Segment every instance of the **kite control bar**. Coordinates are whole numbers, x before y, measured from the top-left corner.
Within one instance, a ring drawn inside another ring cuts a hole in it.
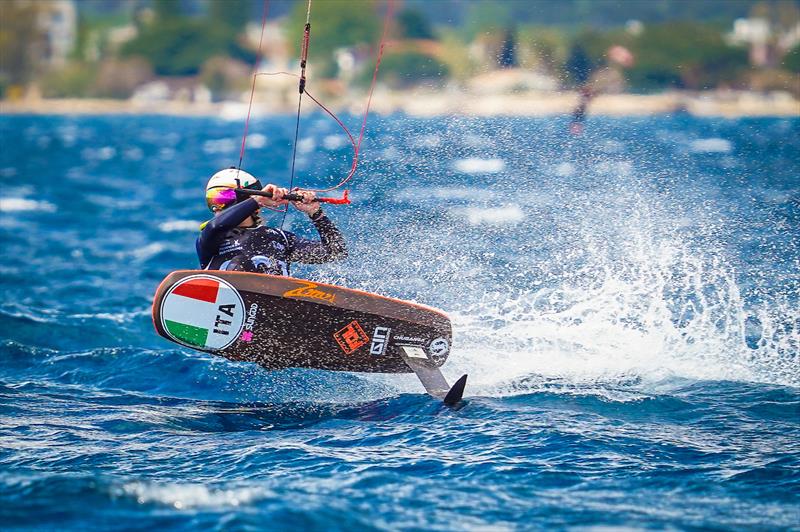
[[[348,190],[344,190],[343,194],[341,198],[329,197],[316,197],[313,201],[317,202],[338,205],[348,205],[351,203]],[[239,188],[238,189],[234,189],[237,195],[240,194],[250,196],[259,196],[271,198],[273,193],[260,190],[255,190]],[[288,193],[283,196],[283,199],[290,201],[302,201],[304,196],[294,193]]]

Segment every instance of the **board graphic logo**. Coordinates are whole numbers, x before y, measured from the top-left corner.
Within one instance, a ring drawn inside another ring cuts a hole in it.
[[[391,332],[390,328],[379,326],[375,328],[372,338],[372,341],[370,349],[370,354],[379,356],[384,354]]]
[[[335,301],[335,294],[318,289],[318,285],[305,281],[300,281],[302,286],[287,291],[283,293],[283,297],[300,297],[314,299],[332,303]]]
[[[343,328],[335,332],[333,336],[345,354],[351,354],[359,348],[369,342],[369,338],[364,331],[358,322],[354,320]]]
[[[191,347],[210,350],[218,350],[226,348],[238,339],[243,327],[245,315],[243,301],[235,288],[223,280],[207,275],[197,275],[182,279],[167,292],[161,304],[161,325],[170,338],[181,344]]]
[[[430,343],[429,349],[429,353],[433,356],[442,356],[447,354],[449,350],[449,341],[445,338],[437,338]]]

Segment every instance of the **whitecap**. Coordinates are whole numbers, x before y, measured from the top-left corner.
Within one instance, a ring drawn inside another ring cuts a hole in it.
[[[485,225],[494,226],[515,225],[525,218],[525,214],[519,206],[515,205],[504,206],[488,208],[473,207],[454,209],[453,212],[465,216],[470,225],[479,226]]]
[[[163,222],[157,227],[163,232],[198,231],[201,222],[193,220],[168,220],[170,221]]]
[[[224,102],[217,116],[219,118],[226,121],[239,121],[243,119],[247,116],[248,107],[245,103],[231,102]]]
[[[227,138],[222,139],[208,140],[204,142],[202,150],[207,154],[228,153],[236,151],[236,142],[235,140]]]
[[[0,200],[0,211],[5,212],[18,212],[33,211],[56,212],[56,206],[46,201],[39,201],[21,198],[4,198]]]
[[[263,488],[249,487],[243,487],[232,489],[222,489],[210,488],[201,484],[162,484],[139,482],[131,482],[113,490],[113,495],[132,497],[140,504],[159,504],[171,507],[179,510],[195,508],[224,507],[239,507],[264,498],[271,494]]]
[[[98,149],[90,148],[84,148],[81,152],[82,159],[90,161],[108,161],[115,157],[116,153],[116,149],[110,146],[106,146]]]
[[[137,147],[131,147],[133,148],[126,149],[123,153],[123,159],[130,161],[139,161],[143,159],[144,155],[143,150]]]
[[[334,150],[342,147],[348,143],[344,136],[340,135],[327,135],[323,140],[323,147],[328,150]]]
[[[392,200],[398,203],[409,202],[418,202],[428,200],[475,200],[481,198],[488,199],[494,195],[484,189],[465,187],[432,187],[425,190],[424,194],[421,194],[419,188],[407,188],[400,190],[391,196]]]
[[[689,146],[690,151],[694,153],[729,153],[732,151],[733,147],[732,143],[726,139],[718,138],[710,138],[706,139],[698,139],[691,142]]]
[[[164,243],[156,242],[152,243],[127,252],[121,252],[116,255],[120,258],[129,257],[129,256],[139,261],[149,260],[167,249],[167,247]]]
[[[419,148],[438,148],[441,144],[441,138],[437,135],[430,134],[428,135],[423,135],[419,137],[413,142],[413,146]]]
[[[8,168],[4,168],[0,169],[0,177],[13,177],[17,175],[17,169],[13,167],[6,167]]]
[[[267,144],[267,137],[262,134],[253,134],[247,136],[246,147],[254,149],[259,149],[264,148]]]
[[[473,174],[482,173],[499,173],[505,169],[505,162],[501,159],[492,159],[469,158],[465,159],[460,159],[454,162],[454,169],[460,172]]]
[[[569,177],[574,175],[576,171],[574,164],[567,162],[562,162],[555,166],[553,170],[554,174],[560,177]]]
[[[312,138],[306,138],[298,141],[297,148],[299,153],[308,153],[314,150],[316,146],[316,141]]]

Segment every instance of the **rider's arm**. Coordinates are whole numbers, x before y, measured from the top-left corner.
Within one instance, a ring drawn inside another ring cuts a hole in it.
[[[320,209],[310,217],[320,236],[320,240],[313,240],[300,238],[293,234],[286,233],[290,245],[289,262],[316,264],[346,259],[348,253],[343,236],[330,219]]]
[[[220,239],[230,230],[236,227],[250,216],[259,208],[259,204],[252,197],[242,202],[229,207],[217,215],[211,220],[205,224],[196,242],[196,250],[202,267],[206,266],[217,252],[219,248]]]

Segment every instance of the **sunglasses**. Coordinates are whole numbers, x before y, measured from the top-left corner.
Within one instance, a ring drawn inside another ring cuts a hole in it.
[[[215,187],[206,191],[206,198],[208,205],[217,210],[224,208],[236,203],[243,201],[250,196],[242,194],[237,194],[237,189],[224,187]],[[256,181],[244,187],[236,187],[240,189],[260,190],[263,188],[259,180]]]

